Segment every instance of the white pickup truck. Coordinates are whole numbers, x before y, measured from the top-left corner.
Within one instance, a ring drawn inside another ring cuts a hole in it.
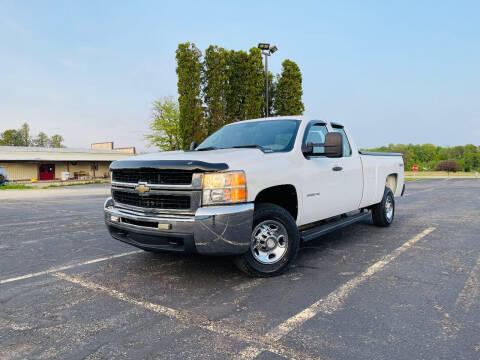
[[[105,203],[104,210],[107,227],[114,238],[148,251],[193,252],[210,255],[234,255],[235,262],[241,270],[253,276],[273,276],[284,272],[295,257],[301,242],[314,239],[328,232],[370,217],[375,225],[388,226],[393,222],[395,207],[394,196],[404,195],[404,166],[401,153],[367,153],[358,150],[348,131],[341,124],[295,116],[241,121],[224,126],[199,145],[192,144],[190,151],[177,151],[137,156],[112,163],[112,195]]]

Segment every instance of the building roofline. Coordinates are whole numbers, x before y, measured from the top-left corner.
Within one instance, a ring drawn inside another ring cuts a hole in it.
[[[108,141],[106,142],[97,142],[90,144],[92,145],[107,144],[112,144],[113,146],[114,142],[112,141]]]
[[[34,147],[8,146],[0,146],[0,152],[34,152],[57,153],[78,153],[101,154],[119,154],[121,151],[111,150],[87,149],[81,148],[56,148]]]

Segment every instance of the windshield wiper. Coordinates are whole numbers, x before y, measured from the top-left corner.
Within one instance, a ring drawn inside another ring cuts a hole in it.
[[[218,147],[211,146],[207,147],[198,149],[195,150],[197,151],[203,151],[216,150],[217,148]]]
[[[266,149],[259,145],[252,144],[250,145],[243,145],[221,148],[219,148],[212,146],[207,147],[203,148],[197,148],[196,151],[205,151],[222,149],[237,148],[256,148],[262,151],[267,151],[270,149]]]
[[[262,146],[254,144],[250,144],[252,145],[244,145],[234,146],[231,148],[255,148],[259,149],[263,151],[266,149],[262,147]]]

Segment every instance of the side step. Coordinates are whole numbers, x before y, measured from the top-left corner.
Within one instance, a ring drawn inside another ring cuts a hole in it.
[[[333,231],[347,226],[362,220],[367,219],[371,217],[371,212],[361,212],[341,219],[339,220],[320,225],[300,232],[301,240],[304,242],[309,241]]]

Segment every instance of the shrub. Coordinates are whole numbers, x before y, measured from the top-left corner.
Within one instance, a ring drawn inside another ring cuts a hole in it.
[[[438,163],[435,169],[436,171],[440,171],[455,172],[459,170],[460,170],[460,166],[457,162],[456,160],[446,160]]]

